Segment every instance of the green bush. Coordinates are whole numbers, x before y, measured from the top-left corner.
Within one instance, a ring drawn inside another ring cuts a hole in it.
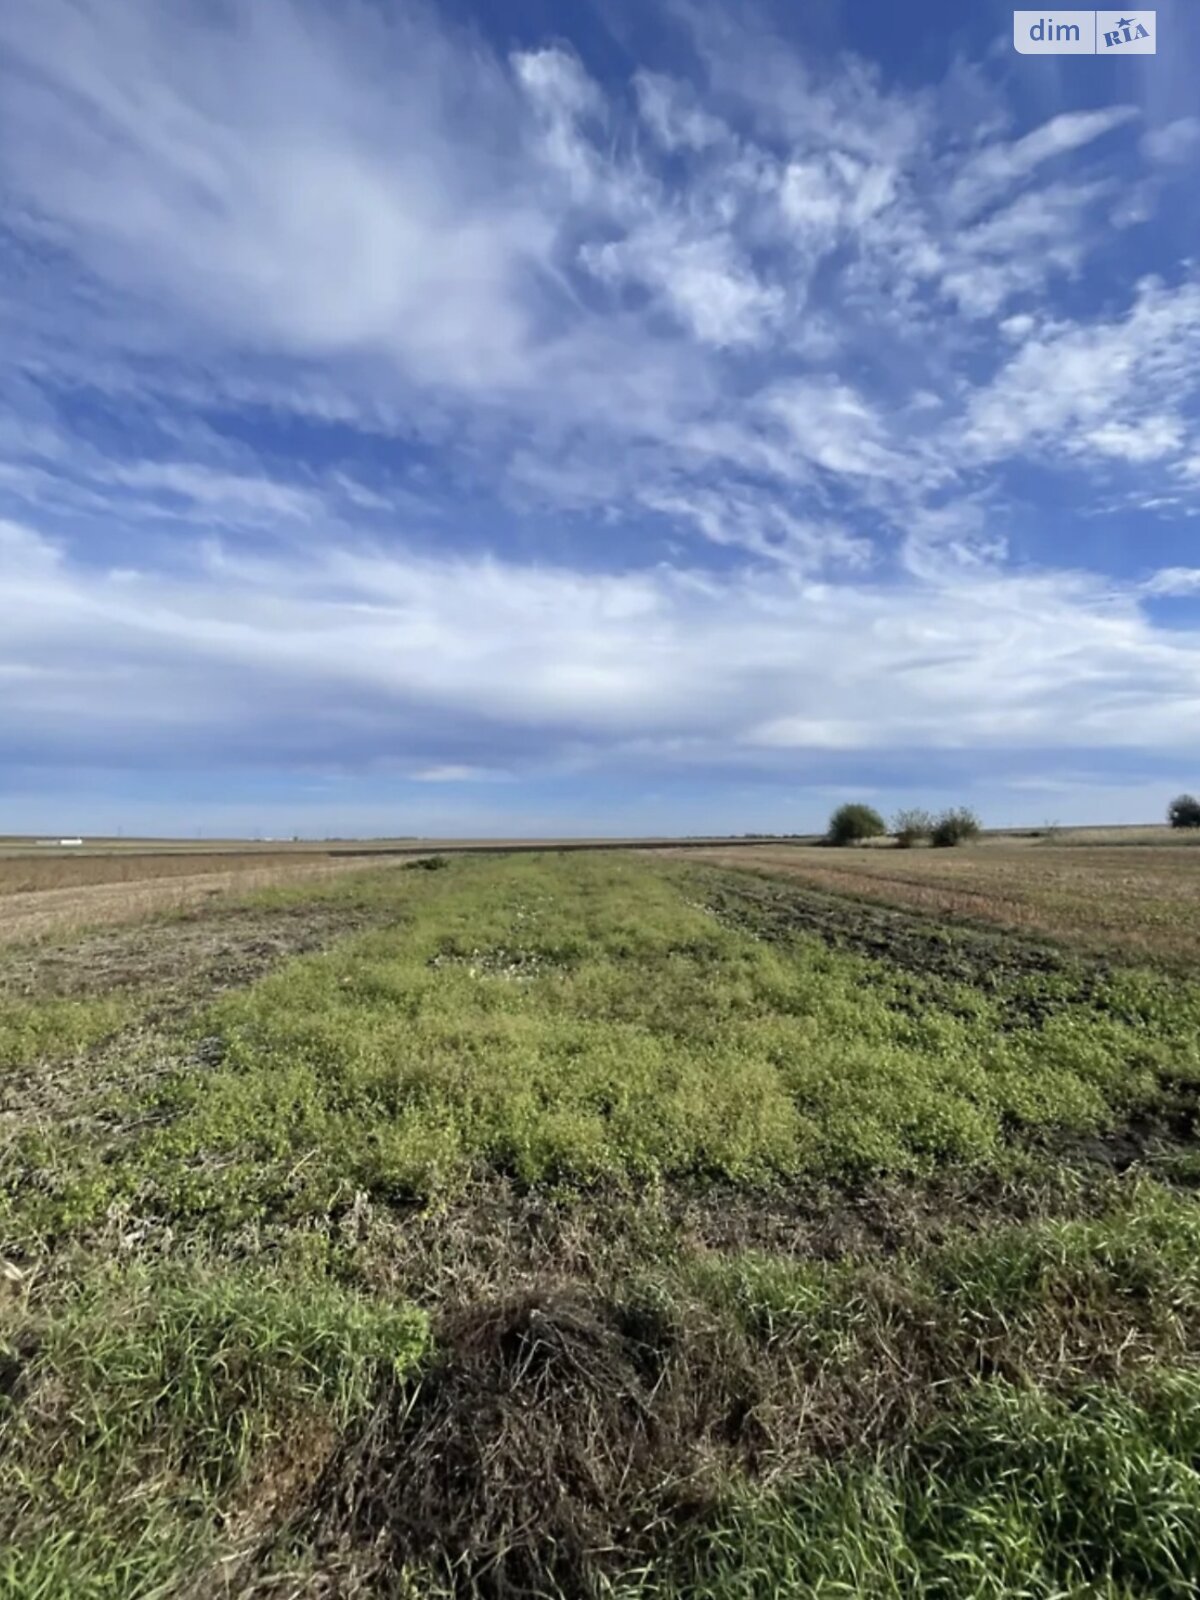
[[[827,837],[828,843],[838,846],[849,845],[886,834],[886,826],[880,814],[870,806],[858,803],[849,803],[838,808],[831,817]]]
[[[1168,806],[1168,820],[1171,827],[1177,829],[1200,828],[1200,800],[1189,794],[1180,794]]]
[[[981,831],[981,824],[976,814],[967,807],[946,809],[937,819],[932,828],[931,843],[936,847],[952,847],[976,839]]]
[[[919,842],[930,838],[936,821],[928,811],[918,808],[912,808],[899,811],[894,820],[892,829],[898,848],[911,848]]]

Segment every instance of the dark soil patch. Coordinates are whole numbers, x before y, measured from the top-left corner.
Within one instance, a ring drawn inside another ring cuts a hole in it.
[[[1158,1125],[1139,1122],[1113,1131],[1086,1135],[1074,1135],[1056,1142],[1055,1149],[1066,1158],[1081,1159],[1096,1163],[1118,1174],[1126,1172],[1135,1165],[1145,1165],[1162,1147],[1162,1133]]]
[[[770,938],[798,933],[819,936],[828,946],[882,959],[909,971],[991,989],[1015,977],[1072,971],[1074,964],[1060,951],[996,933],[946,925],[912,912],[750,876],[734,878],[727,873],[711,878],[709,904],[718,919]]]
[[[736,1190],[682,1194],[674,1201],[679,1233],[703,1249],[723,1252],[748,1250],[831,1262],[915,1254],[944,1242],[951,1236],[983,1232],[1044,1218],[1077,1217],[1100,1213],[1113,1203],[1112,1167],[1098,1171],[1082,1158],[1067,1182],[1062,1168],[1047,1167],[1041,1181],[1031,1175],[1018,1182],[989,1174],[951,1173],[924,1182],[893,1180],[855,1188],[842,1185],[799,1186],[758,1196]]]
[[[1119,1175],[1138,1165],[1168,1180],[1173,1157],[1197,1149],[1196,1132],[1197,1107],[1195,1087],[1168,1086],[1169,1099],[1158,1115],[1137,1115],[1113,1129],[1085,1135],[1068,1134],[1046,1140],[1046,1147],[1059,1161],[1095,1163]]]
[[[969,985],[1001,1002],[1001,1026],[1035,1026],[1057,1011],[1083,1004],[1103,1009],[1105,984],[1111,969],[1102,962],[1082,960],[1058,949],[999,932],[949,925],[916,913],[757,877],[726,872],[705,875],[709,909],[720,921],[766,939],[781,940],[798,935],[815,936],[832,949],[848,951],[886,964],[921,981],[910,1002],[916,1011],[928,1005],[933,986],[937,1002],[953,1012],[953,985]],[[1039,980],[1053,980],[1053,992],[1039,992]]]

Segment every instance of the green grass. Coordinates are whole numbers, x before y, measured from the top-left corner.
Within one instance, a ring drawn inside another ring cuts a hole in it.
[[[308,1443],[344,1428],[367,1409],[376,1383],[406,1375],[421,1357],[427,1338],[425,1316],[401,1302],[369,1299],[340,1285],[311,1263],[236,1264],[193,1254],[157,1264],[82,1261],[79,1278],[64,1278],[40,1306],[9,1309],[6,1345],[0,1349],[12,1395],[0,1403],[0,1436],[10,1481],[6,1497],[10,1536],[0,1563],[0,1594],[134,1594],[217,1555],[216,1534],[248,1487],[280,1473]]]
[[[1104,1218],[1012,1226],[890,1261],[850,1260],[835,1265],[752,1253],[703,1258],[676,1276],[675,1296],[694,1294],[788,1370],[804,1369],[799,1394],[820,1413],[814,1432],[841,1426],[859,1434],[860,1450],[832,1464],[819,1451],[769,1492],[733,1481],[722,1509],[670,1565],[631,1593],[744,1600],[783,1594],[958,1597],[1191,1595],[1200,1543],[1200,1374],[1195,1369],[1200,1311],[1200,1209],[1146,1182]]]
[[[1099,1132],[1164,1105],[1164,1079],[1200,1078],[1200,990],[1143,973],[1113,976],[1095,1005],[1055,1004],[1053,977],[1023,980],[1045,1014],[1037,1026],[1013,1029],[1003,1008],[1013,1000],[939,982],[925,991],[912,977],[805,941],[783,949],[719,924],[685,899],[673,874],[626,860],[515,861],[461,865],[413,888],[406,923],[348,940],[327,954],[291,962],[248,990],[234,993],[196,1020],[196,1033],[222,1041],[221,1065],[201,1072],[189,1065],[146,1098],[128,1097],[111,1112],[140,1131],[106,1146],[64,1150],[54,1135],[39,1130],[20,1158],[49,1177],[34,1194],[10,1189],[10,1215],[46,1230],[97,1218],[114,1203],[130,1203],[175,1220],[206,1217],[225,1225],[256,1214],[321,1215],[361,1191],[381,1200],[445,1198],[482,1170],[511,1174],[523,1184],[693,1178],[765,1185],[810,1175],[858,1180],[890,1173],[924,1175],[950,1162],[997,1170],[1010,1161],[1014,1132]]]
[[[15,1069],[74,1056],[95,1046],[135,1019],[139,1013],[136,1004],[129,997],[109,995],[95,998],[32,1000],[0,997],[0,1081]]]
[[[640,1597],[686,1594],[690,1600],[772,1600],[781,1595],[897,1600],[916,1595],[938,1600],[1147,1600],[1153,1596],[1185,1600],[1194,1594],[1200,1534],[1200,1379],[1194,1371],[1161,1370],[1135,1396],[1091,1386],[1067,1400],[1001,1381],[979,1386],[957,1414],[920,1438],[898,1459],[880,1459],[851,1470],[823,1463],[787,1489],[732,1496],[717,1526],[707,1530],[671,1575],[627,1591]]]
[[[752,1250],[703,1255],[676,1274],[674,1294],[693,1294],[719,1315],[736,1323],[747,1337],[814,1363],[835,1363],[843,1374],[892,1360],[887,1347],[907,1361],[913,1382],[924,1369],[933,1384],[947,1371],[1036,1375],[1039,1381],[1058,1381],[1097,1361],[1133,1367],[1165,1355],[1178,1358],[1191,1348],[1192,1330],[1200,1316],[1200,1210],[1191,1199],[1146,1182],[1123,1188],[1120,1203],[1097,1219],[1048,1219],[996,1227],[888,1259],[850,1257],[831,1263]]]
[[[295,1593],[468,1593],[467,1579],[538,1573],[539,1592],[692,1600],[771,1596],[1184,1596],[1200,1559],[1200,1219],[1190,1127],[1200,1075],[1200,987],[1147,971],[1040,971],[1013,961],[985,985],[719,920],[707,907],[711,873],[643,858],[579,855],[456,861],[442,872],[378,873],[255,897],[288,918],[330,900],[371,913],[366,930],[147,1031],[135,997],[10,1002],[0,1017],[0,1043],[23,1086],[0,1130],[0,1251],[9,1259],[0,1366],[0,1597],[220,1595],[287,1571]],[[427,1486],[458,1449],[442,1545],[400,1491],[410,1435]],[[1087,1166],[1087,1150],[1137,1135],[1149,1169],[1122,1178]],[[804,1240],[842,1219],[852,1242],[816,1255]]]

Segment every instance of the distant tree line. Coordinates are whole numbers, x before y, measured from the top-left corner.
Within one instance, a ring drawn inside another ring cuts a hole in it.
[[[968,807],[950,808],[936,815],[921,808],[902,809],[895,815],[890,830],[877,809],[862,803],[846,803],[834,810],[824,840],[832,846],[849,846],[891,835],[897,848],[909,848],[926,843],[935,847],[952,847],[976,839],[982,831],[978,816]],[[1172,829],[1200,829],[1200,799],[1186,793],[1173,798],[1167,809],[1167,820]]]
[[[978,816],[968,807],[949,808],[936,815],[922,809],[912,808],[899,811],[890,831],[898,848],[910,848],[925,842],[937,848],[953,847],[974,840],[982,831]],[[889,834],[889,830],[880,813],[870,806],[860,803],[847,803],[838,808],[831,817],[826,836],[827,844],[846,847]]]

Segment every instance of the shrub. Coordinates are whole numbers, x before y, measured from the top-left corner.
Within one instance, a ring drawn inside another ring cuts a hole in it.
[[[911,848],[920,841],[931,836],[934,825],[934,819],[930,813],[919,808],[898,811],[893,823],[893,832],[898,848]]]
[[[1200,800],[1189,794],[1180,794],[1168,806],[1168,820],[1171,827],[1176,829],[1193,828],[1200,828]]]
[[[886,834],[886,826],[878,812],[866,804],[850,803],[839,807],[831,816],[827,837],[828,843],[839,846],[849,845]]]
[[[962,807],[945,810],[934,823],[931,834],[931,843],[936,847],[952,847],[977,838],[981,831],[981,825],[977,816],[968,808]]]

